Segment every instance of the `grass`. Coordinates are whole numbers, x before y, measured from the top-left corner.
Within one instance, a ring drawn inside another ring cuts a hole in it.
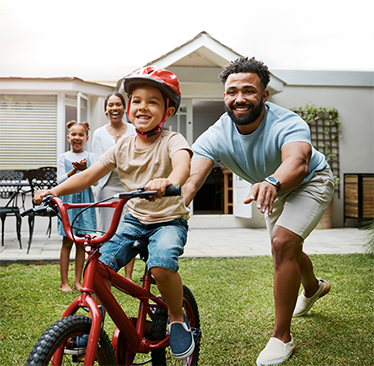
[[[365,248],[367,253],[373,255],[374,255],[374,222],[365,227],[363,228],[366,230],[367,234],[367,241],[365,244]]]
[[[272,261],[270,257],[257,257],[253,258],[228,258],[180,259],[180,272],[184,282],[193,292],[198,302],[203,335],[201,348],[200,365],[254,365],[258,354],[266,344],[271,334],[274,318],[274,308],[272,290]],[[286,365],[372,365],[374,360],[373,347],[374,302],[373,279],[374,256],[363,254],[349,255],[317,255],[311,256],[317,275],[326,279],[331,283],[332,288],[329,295],[317,302],[307,316],[292,320],[292,331],[297,347],[297,352]],[[58,290],[59,282],[59,265],[32,266],[20,265],[0,267],[0,365],[23,365],[32,347],[45,329],[61,317],[65,306],[75,298],[78,293],[63,293]],[[132,315],[136,314],[136,304],[123,294],[119,293],[120,302]],[[113,323],[107,318],[105,328],[110,337],[114,329]],[[141,276],[142,264],[137,261],[134,276],[136,280]],[[72,279],[74,266],[72,264],[70,274]]]

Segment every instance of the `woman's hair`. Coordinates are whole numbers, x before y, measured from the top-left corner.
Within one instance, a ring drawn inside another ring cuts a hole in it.
[[[117,96],[121,101],[124,107],[126,108],[126,103],[124,98],[123,95],[117,92],[113,92],[109,94],[108,94],[105,100],[104,105],[104,112],[106,112],[108,102],[109,98],[113,95]]]
[[[88,122],[85,121],[83,122],[78,123],[77,121],[73,120],[70,121],[66,123],[66,128],[67,128],[69,132],[71,128],[75,125],[79,125],[84,127],[85,129],[86,134],[88,135],[89,129],[90,131],[90,126]]]

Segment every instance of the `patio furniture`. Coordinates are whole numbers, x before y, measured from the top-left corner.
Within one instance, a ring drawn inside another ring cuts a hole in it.
[[[22,187],[21,181],[22,181],[24,174],[22,171],[10,170],[0,170],[0,199],[8,200],[4,206],[0,206],[0,216],[2,223],[2,246],[4,246],[4,229],[6,216],[16,216],[16,226],[17,236],[19,243],[21,249],[22,249],[21,238],[21,220],[20,211],[17,205],[17,201],[18,195]]]
[[[57,167],[46,166],[35,169],[30,169],[26,171],[26,178],[28,179],[32,194],[32,197],[34,197],[36,191],[41,190],[50,189],[57,185]],[[31,214],[28,216],[29,224],[29,240],[27,252],[28,254],[31,246],[34,228],[35,215]],[[50,237],[51,233],[52,222],[52,218],[49,216],[49,223],[46,234]],[[34,202],[32,199],[33,206],[35,206]]]

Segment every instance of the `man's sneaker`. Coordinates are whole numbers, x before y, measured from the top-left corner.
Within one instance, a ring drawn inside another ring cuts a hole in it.
[[[189,357],[193,353],[195,346],[193,335],[190,328],[186,315],[184,315],[184,322],[174,322],[169,325],[170,347],[171,351],[173,355],[176,359],[183,359]]]
[[[304,291],[301,293],[297,300],[297,301],[293,314],[294,317],[299,317],[304,315],[310,310],[314,303],[314,302],[328,293],[330,289],[330,284],[326,281],[320,278],[318,278],[318,289],[316,293],[310,298],[305,297],[304,292]]]
[[[295,352],[295,345],[291,334],[291,341],[287,343],[283,343],[279,338],[271,337],[266,347],[262,351],[258,357],[256,362],[257,366],[266,365],[276,365],[280,364],[284,361],[288,360]]]

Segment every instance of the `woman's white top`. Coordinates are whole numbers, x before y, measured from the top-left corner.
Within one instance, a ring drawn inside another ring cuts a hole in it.
[[[115,137],[110,134],[107,129],[108,124],[95,130],[93,136],[92,149],[97,159],[113,146],[116,144]],[[130,135],[135,134],[136,132],[134,125],[126,122],[127,128],[126,133],[120,138]],[[99,180],[98,185],[102,189],[108,181],[111,174],[111,172]]]

